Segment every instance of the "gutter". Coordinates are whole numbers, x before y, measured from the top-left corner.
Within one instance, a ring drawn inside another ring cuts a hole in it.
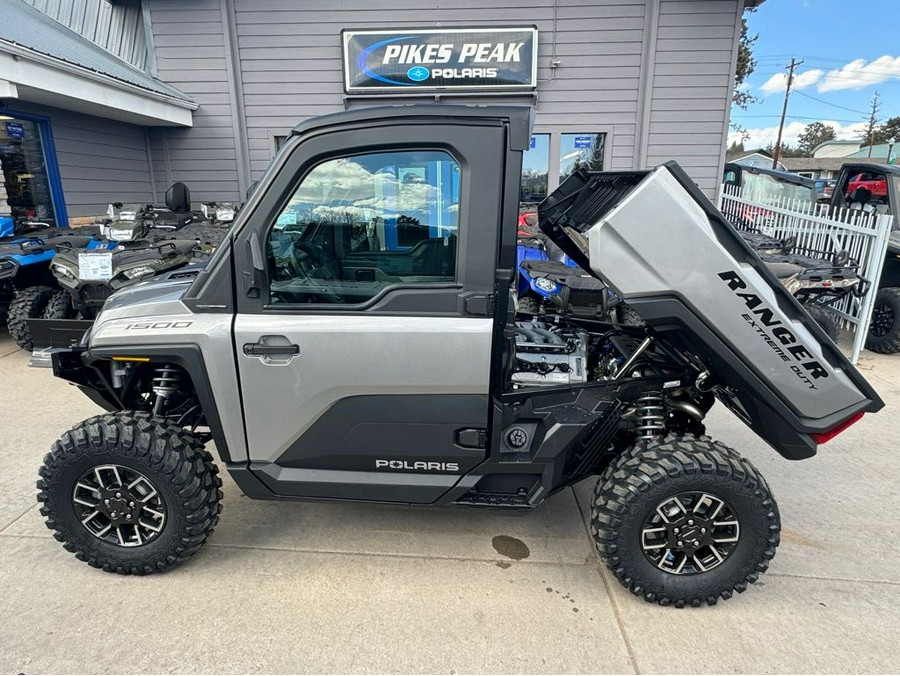
[[[21,58],[54,68],[58,70],[125,91],[164,103],[193,111],[199,109],[199,104],[193,101],[150,90],[96,71],[50,56],[42,54],[31,49],[22,47],[14,43],[0,39],[0,50],[9,53],[15,58]],[[26,86],[35,86],[30,83]]]

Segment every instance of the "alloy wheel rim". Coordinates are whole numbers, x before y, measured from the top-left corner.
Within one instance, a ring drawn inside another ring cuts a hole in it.
[[[889,304],[879,304],[874,307],[872,315],[872,319],[870,325],[870,332],[877,337],[883,337],[889,333],[894,324],[895,319],[893,310]]]
[[[76,515],[84,528],[96,538],[120,547],[135,547],[144,545],[154,540],[163,530],[166,520],[166,507],[161,495],[153,484],[142,474],[130,468],[113,464],[105,464],[93,467],[82,474],[73,490],[72,500]]]
[[[737,515],[728,503],[711,493],[698,491],[680,493],[662,500],[646,518],[640,534],[641,548],[644,555],[655,567],[665,572],[677,575],[690,575],[708,572],[725,562],[736,548],[740,538],[740,524]]]

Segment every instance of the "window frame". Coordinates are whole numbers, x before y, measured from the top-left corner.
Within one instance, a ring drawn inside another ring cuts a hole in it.
[[[599,125],[588,123],[582,125],[576,124],[554,125],[535,125],[531,134],[549,134],[549,151],[548,196],[560,186],[560,159],[561,139],[563,134],[591,135],[598,134],[605,134],[603,164],[602,171],[609,171],[611,167],[611,150],[613,146],[614,132],[615,128],[611,126]]]
[[[421,290],[440,289],[461,289],[463,285],[460,276],[461,265],[463,260],[461,230],[463,207],[465,196],[463,174],[465,164],[453,148],[436,145],[398,145],[382,149],[368,149],[356,150],[350,149],[332,154],[324,154],[314,162],[308,163],[298,179],[293,182],[291,188],[282,197],[274,214],[274,220],[268,223],[260,240],[266,269],[264,274],[266,282],[265,289],[260,291],[265,295],[263,310],[267,312],[287,313],[302,312],[319,313],[323,311],[336,312],[363,312],[383,301],[386,296],[399,289]],[[432,282],[394,283],[384,287],[366,301],[359,303],[273,303],[271,297],[271,272],[268,268],[268,248],[272,231],[277,223],[277,218],[285,209],[302,184],[315,169],[329,162],[367,155],[404,153],[402,152],[442,152],[458,166],[460,172],[459,189],[459,208],[457,220],[457,230],[454,275],[454,279]]]

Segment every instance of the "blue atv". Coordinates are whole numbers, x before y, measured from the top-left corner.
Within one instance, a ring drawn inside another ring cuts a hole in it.
[[[573,261],[539,236],[520,231],[517,246],[517,263],[518,275],[516,291],[519,311],[528,314],[568,314],[605,319],[617,303],[614,294],[602,281],[586,273]]]
[[[60,248],[92,250],[109,248],[113,244],[94,235],[74,233],[69,229],[55,229],[39,231],[38,235],[15,235],[0,240],[0,319],[8,328],[10,334],[20,347],[31,350],[32,342],[27,320],[42,317],[44,313],[64,293],[51,272],[51,261]]]

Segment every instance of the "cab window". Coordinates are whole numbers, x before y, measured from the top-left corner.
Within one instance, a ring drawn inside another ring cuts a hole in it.
[[[272,225],[267,240],[270,302],[274,304],[361,304],[396,285],[448,284],[456,280],[460,184],[460,167],[445,151],[409,150],[396,152],[374,153],[331,159],[316,166],[305,176]]]

